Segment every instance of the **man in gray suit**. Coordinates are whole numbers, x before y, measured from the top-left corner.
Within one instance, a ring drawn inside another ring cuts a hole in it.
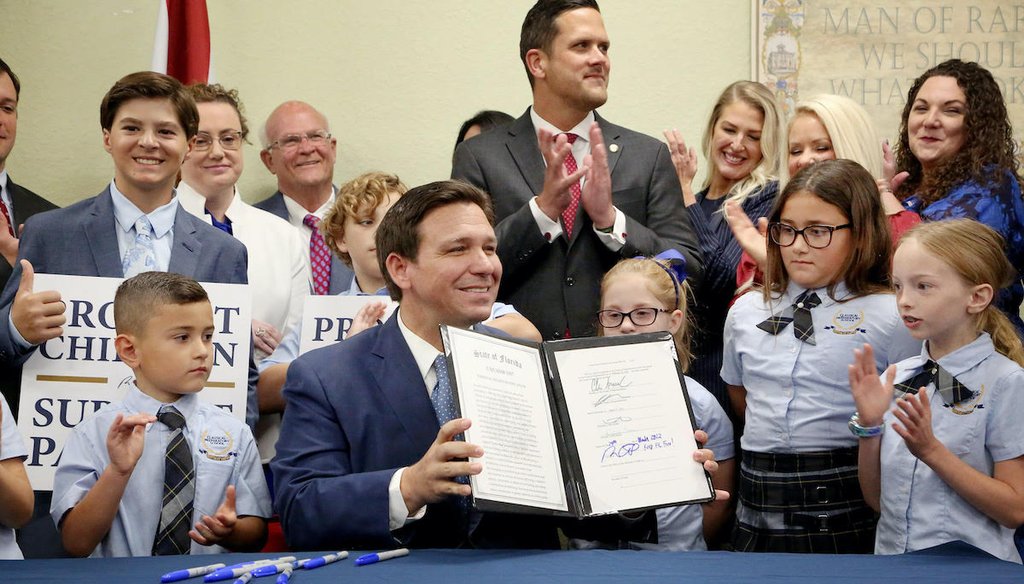
[[[0,197],[3,207],[0,217],[0,252],[6,261],[0,261],[0,289],[4,286],[11,275],[13,260],[17,257],[18,243],[17,235],[19,227],[29,217],[37,213],[58,208],[54,204],[25,188],[14,183],[8,174],[6,167],[6,161],[15,144],[17,132],[18,113],[17,109],[20,97],[20,81],[7,63],[0,59]],[[17,404],[11,404],[12,408],[17,408]]]
[[[314,293],[340,294],[348,290],[352,283],[353,273],[342,261],[328,251],[329,260],[318,266],[311,238],[318,237],[311,225],[318,225],[333,203],[336,191],[332,182],[338,141],[331,135],[328,121],[324,115],[310,105],[300,101],[289,101],[281,104],[270,114],[262,129],[261,136],[262,146],[261,159],[269,171],[277,177],[278,192],[253,206],[288,220],[302,235],[304,240],[311,241],[311,261],[314,279],[321,278],[324,286],[319,290],[314,289]]]
[[[512,304],[538,327],[545,339],[593,335],[601,278],[619,259],[676,249],[685,256],[691,286],[699,279],[703,268],[698,243],[682,201],[680,187],[666,145],[654,139],[607,122],[593,110],[606,102],[610,67],[608,38],[596,0],[539,0],[526,17],[521,32],[520,53],[532,86],[533,106],[510,126],[485,133],[458,146],[451,176],[476,185],[490,194],[495,207],[500,258],[506,270],[498,300]]]
[[[114,180],[98,195],[67,207],[35,215],[26,222],[12,276],[0,295],[0,372],[5,381],[3,391],[11,404],[19,402],[21,365],[39,345],[63,333],[65,306],[58,291],[34,289],[34,273],[44,273],[118,278],[149,270],[172,271],[206,282],[247,284],[247,254],[244,244],[186,212],[178,203],[174,188],[177,175],[198,130],[198,112],[191,96],[177,80],[159,73],[137,72],[126,76],[112,86],[99,106],[104,146],[114,162]],[[48,512],[50,493],[37,492],[34,520],[19,533],[19,542],[26,557],[51,557],[62,553],[61,543]],[[251,355],[246,422],[253,428],[258,415],[255,386],[258,376]]]

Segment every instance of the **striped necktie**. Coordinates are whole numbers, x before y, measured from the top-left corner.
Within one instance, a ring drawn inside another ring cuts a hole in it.
[[[165,462],[162,506],[159,526],[153,546],[153,555],[171,555],[186,554],[190,553],[191,541],[188,533],[191,528],[195,490],[195,473],[191,449],[184,432],[185,420],[181,413],[173,406],[164,405],[157,414],[158,421],[172,429],[165,455]]]

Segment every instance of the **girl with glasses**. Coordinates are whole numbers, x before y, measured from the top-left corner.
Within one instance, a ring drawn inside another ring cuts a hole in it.
[[[737,300],[726,319],[724,360],[721,375],[728,387],[736,415],[745,423],[741,439],[742,455],[738,490],[737,525],[732,543],[738,551],[825,553],[870,553],[874,545],[875,513],[864,501],[857,480],[857,443],[846,427],[854,405],[847,386],[847,352],[868,342],[878,348],[875,366],[878,371],[920,349],[900,322],[890,289],[889,265],[892,243],[875,180],[866,169],[849,160],[830,160],[810,165],[796,174],[781,193],[770,214],[764,291],[745,294]]]
[[[601,309],[598,313],[599,335],[608,336],[655,332],[669,332],[673,335],[681,367],[685,372],[690,362],[687,302],[689,292],[681,262],[677,260],[635,258],[619,261],[604,277],[601,284]],[[730,503],[722,498],[708,504],[656,509],[657,544],[626,541],[612,542],[587,542],[573,539],[573,547],[607,547],[680,551],[707,549],[707,542],[713,542],[730,519]],[[685,381],[697,427],[703,429],[709,437],[704,447],[713,450],[719,469],[711,478],[716,490],[732,492],[735,478],[733,427],[723,408],[705,388],[687,376]]]
[[[869,171],[875,178],[882,204],[890,224],[890,233],[894,242],[906,231],[921,221],[917,213],[904,208],[893,192],[906,177],[906,172],[896,176],[892,149],[880,140],[874,129],[874,123],[864,107],[848,97],[829,94],[819,94],[796,103],[793,116],[789,121],[784,139],[786,146],[780,167],[780,183],[784,186],[789,179],[805,167],[820,161],[839,159],[853,160]],[[744,250],[736,275],[738,288],[743,291],[753,281],[763,283],[763,270],[767,252],[765,234],[752,222],[757,220],[762,230],[766,228],[767,219],[749,216],[731,204],[726,204],[726,215],[735,237]]]

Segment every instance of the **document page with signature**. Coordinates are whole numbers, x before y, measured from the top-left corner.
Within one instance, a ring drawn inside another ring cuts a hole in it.
[[[552,351],[558,376],[590,505],[589,514],[599,514],[710,499],[713,494],[704,468],[691,457],[697,446],[693,434],[692,417],[678,370],[671,337],[660,341]]]
[[[536,347],[460,329],[445,327],[443,334],[451,365],[449,375],[453,379],[462,416],[472,420],[473,425],[465,434],[466,441],[483,447],[484,455],[478,460],[484,468],[480,474],[470,478],[475,499],[566,512],[570,511],[567,500],[542,355]]]

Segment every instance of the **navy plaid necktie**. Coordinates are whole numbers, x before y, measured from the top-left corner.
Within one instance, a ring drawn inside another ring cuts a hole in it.
[[[792,305],[783,310],[781,314],[772,316],[757,325],[757,328],[776,336],[792,322],[794,335],[799,340],[811,345],[815,345],[813,321],[810,310],[821,304],[819,297],[814,292],[806,291],[797,297]]]
[[[158,421],[173,429],[165,454],[165,463],[162,507],[159,525],[153,547],[153,555],[171,555],[186,554],[190,553],[191,541],[188,535],[191,526],[195,488],[195,475],[191,449],[184,432],[185,419],[174,406],[164,405],[157,414]]]
[[[894,384],[897,397],[907,394],[917,394],[920,388],[934,383],[945,405],[950,406],[972,398],[977,394],[962,384],[947,371],[932,360],[927,360],[923,366],[922,371],[913,377],[903,382]]]

